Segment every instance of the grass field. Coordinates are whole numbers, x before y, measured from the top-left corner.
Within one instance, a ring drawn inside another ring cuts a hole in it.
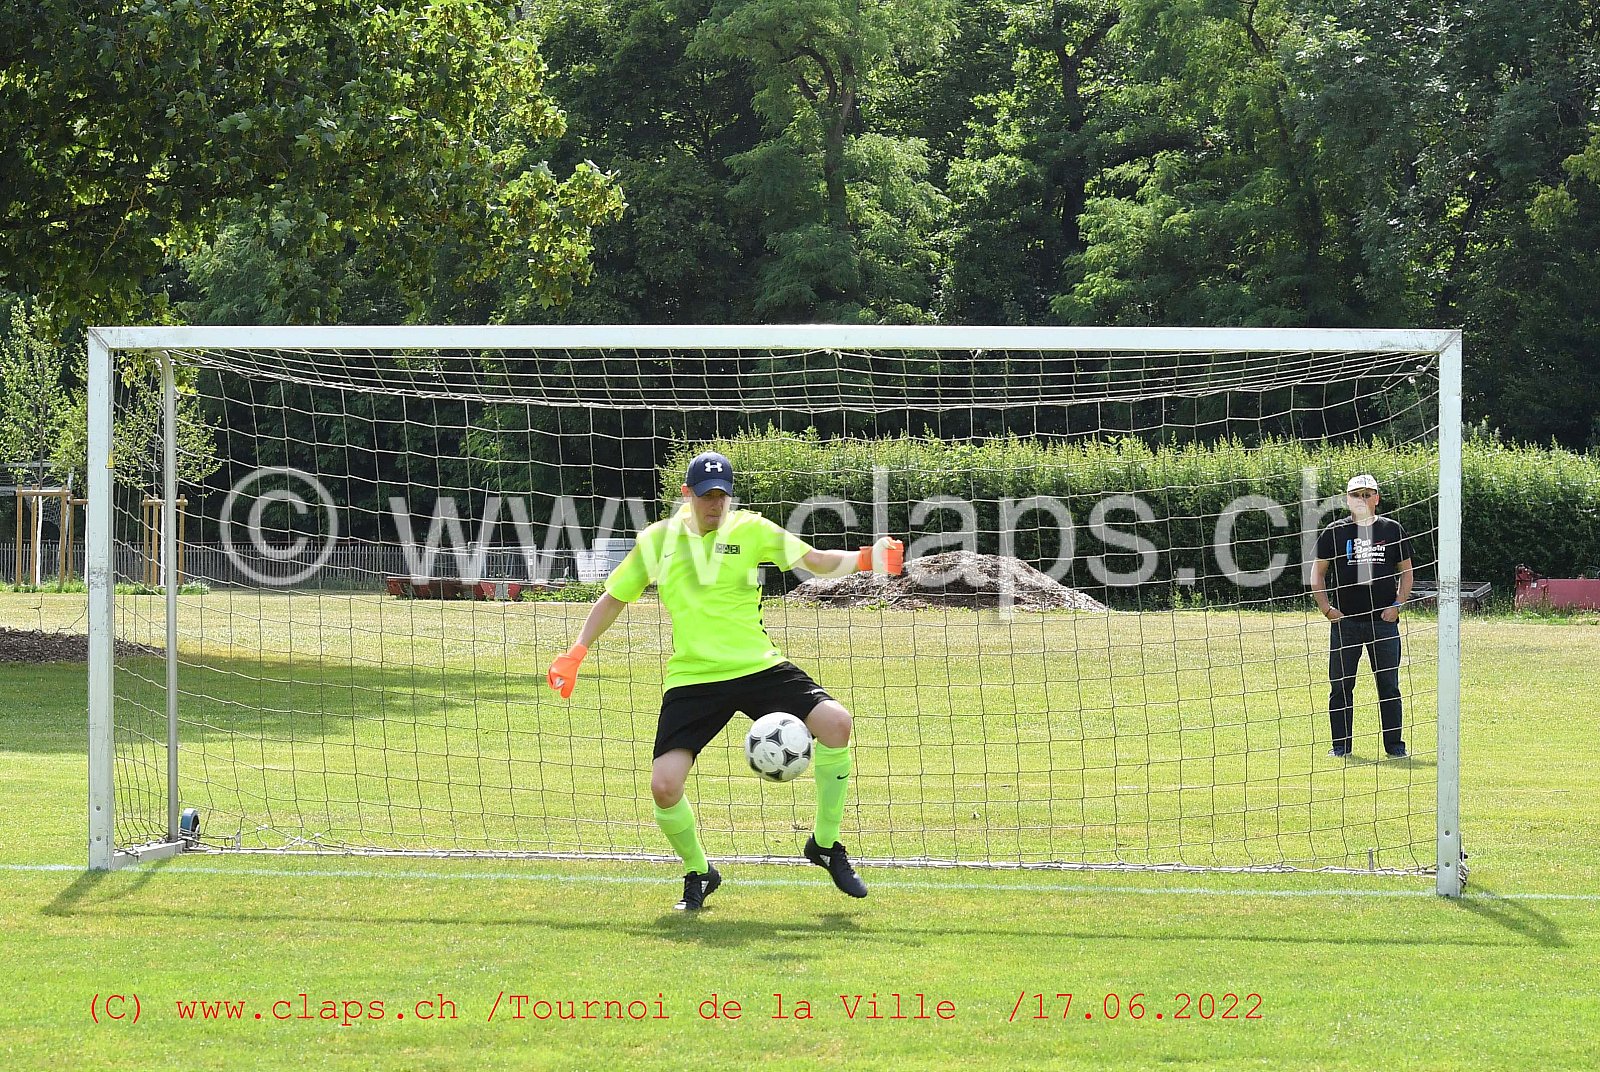
[[[1600,780],[1592,741],[1600,630],[1592,620],[1563,623],[1480,619],[1464,627],[1463,828],[1473,868],[1467,898],[1443,901],[1425,877],[869,869],[870,899],[847,901],[813,868],[729,866],[727,883],[697,918],[671,914],[679,869],[670,865],[203,854],[108,874],[84,873],[84,668],[0,664],[0,804],[17,834],[0,853],[0,950],[8,967],[0,1042],[2,1067],[473,1069],[735,1068],[766,1059],[794,1068],[1048,1067],[1589,1068],[1600,1027],[1600,845],[1592,833]],[[899,766],[886,697],[992,727],[997,712],[1077,711],[1067,733],[1018,717],[963,755],[949,729],[949,799],[921,819],[966,807],[963,774],[1080,761],[1071,815],[1056,813],[1026,781],[983,798],[1020,829],[1000,853],[1169,853],[1215,842],[1246,858],[1269,847],[1251,836],[1252,786],[1271,786],[1272,849],[1323,854],[1325,837],[1411,845],[1414,816],[1431,812],[1430,726],[1409,729],[1418,763],[1333,765],[1317,745],[1325,729],[1315,623],[1283,616],[1167,615],[1022,619],[997,650],[994,628],[942,629],[936,651],[914,618],[783,620],[773,631],[797,659],[815,660],[859,712],[861,805],[846,822],[880,827]],[[340,725],[304,725],[308,694],[334,709],[398,691],[440,717],[418,737],[415,786],[477,784],[495,806],[494,779],[456,764],[489,746],[518,753],[549,714],[530,665],[522,692],[513,653],[561,646],[582,610],[558,605],[502,611],[386,606],[312,632],[287,604],[224,617],[213,597],[185,602],[183,646],[192,716],[218,742],[245,717],[269,723],[257,775],[270,801],[285,792],[264,774],[291,759],[324,763],[305,797],[369,800],[374,789],[331,759]],[[567,757],[605,747],[610,794],[643,793],[627,736],[649,712],[651,648],[666,637],[644,612],[629,627],[626,649],[650,656],[631,667],[599,650]],[[432,834],[438,803],[422,793],[415,806],[378,815],[325,803],[322,821],[375,842]],[[1205,680],[1207,765],[1240,794],[1185,797],[1193,685]],[[81,596],[0,596],[0,624],[55,629],[81,619]],[[462,842],[554,839],[507,796]],[[732,797],[708,822],[708,849],[741,835],[757,853],[773,835],[733,829],[760,813]],[[937,656],[954,686],[926,695],[894,665]],[[926,846],[969,858],[976,834],[955,820]],[[184,1019],[179,1002],[239,1001],[238,1019]],[[538,1000],[592,1002],[595,1019],[540,1019]],[[630,796],[606,836],[646,836]],[[119,601],[125,637],[156,620],[132,599]],[[141,702],[138,662],[118,679],[124,705]],[[480,714],[472,738],[451,715],[467,694]],[[744,793],[753,780],[711,777],[701,789]],[[1427,662],[1426,622],[1413,623],[1411,659]],[[885,660],[851,654],[869,628]],[[1083,652],[1069,669],[1042,657],[1066,646]],[[807,1001],[814,1019],[775,1019],[778,993],[788,1014]],[[490,668],[499,692],[462,693]],[[498,710],[504,727],[485,736],[482,710]],[[557,767],[556,752],[506,782]],[[399,683],[385,676],[416,665],[432,671]],[[1336,826],[1316,803],[1343,797]],[[1116,777],[1136,768],[1150,773],[1125,791]],[[1432,676],[1418,673],[1410,687],[1425,702]],[[979,684],[1002,674],[1009,687],[997,697]],[[208,787],[228,789],[215,753]],[[715,992],[724,1016],[702,1018]],[[584,722],[624,710],[621,723]]]

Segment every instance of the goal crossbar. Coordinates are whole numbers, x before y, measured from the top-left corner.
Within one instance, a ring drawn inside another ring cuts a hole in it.
[[[89,330],[90,341],[114,350],[153,350],[199,348],[270,348],[352,350],[431,349],[605,349],[623,347],[661,349],[893,348],[906,350],[1173,351],[1442,352],[1461,343],[1460,330],[1403,329],[1046,327],[807,325],[440,326],[220,327],[96,327]]]

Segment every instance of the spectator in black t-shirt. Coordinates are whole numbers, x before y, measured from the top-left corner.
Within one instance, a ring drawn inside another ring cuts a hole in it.
[[[1404,757],[1407,751],[1402,735],[1402,705],[1399,675],[1401,644],[1398,623],[1400,608],[1410,597],[1413,575],[1410,543],[1401,525],[1393,519],[1377,516],[1378,484],[1370,474],[1352,476],[1346,488],[1350,516],[1330,524],[1319,534],[1312,573],[1312,592],[1323,614],[1330,619],[1329,707],[1332,741],[1331,756],[1348,756],[1352,751],[1354,686],[1363,648],[1367,651],[1378,689],[1384,749],[1389,757]],[[1333,565],[1333,583],[1326,584],[1329,564]]]

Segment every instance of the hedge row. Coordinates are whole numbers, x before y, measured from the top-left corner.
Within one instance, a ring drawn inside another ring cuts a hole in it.
[[[1225,602],[1301,596],[1302,503],[1309,503],[1313,529],[1342,514],[1343,489],[1349,475],[1371,472],[1382,486],[1381,512],[1400,520],[1414,540],[1414,557],[1423,584],[1436,576],[1438,457],[1426,444],[1311,445],[1291,441],[1153,447],[1137,439],[1062,442],[1014,437],[964,443],[909,436],[887,439],[833,439],[769,432],[683,447],[662,470],[664,494],[675,499],[687,460],[700,449],[716,449],[733,460],[741,503],[787,524],[796,505],[822,495],[842,499],[857,511],[854,525],[832,512],[816,512],[800,527],[823,546],[852,546],[872,533],[875,468],[885,472],[888,530],[912,540],[966,526],[960,514],[946,509],[912,517],[916,502],[947,495],[970,502],[976,513],[977,550],[1001,552],[1002,503],[1048,495],[1072,516],[1072,565],[1063,582],[1110,597],[1120,605],[1163,605],[1183,589]],[[1600,568],[1600,458],[1562,451],[1470,441],[1463,452],[1463,575],[1508,590],[1519,562],[1551,576],[1570,576]],[[1245,590],[1222,573],[1213,547],[1219,516],[1243,496],[1262,496],[1283,506],[1283,526],[1253,508],[1237,515],[1231,547],[1239,570],[1262,570],[1279,554],[1291,564],[1271,587]],[[1104,514],[1104,526],[1155,545],[1155,571],[1141,584],[1108,589],[1090,566],[1102,554],[1107,570],[1135,573],[1143,559],[1103,541],[1090,527],[1096,506],[1117,495],[1135,495],[1149,510],[1143,521],[1128,507]],[[1013,553],[1043,568],[1063,551],[1058,525],[1049,513],[1029,513],[1014,525]],[[1192,571],[1196,584],[1178,585],[1182,571]]]

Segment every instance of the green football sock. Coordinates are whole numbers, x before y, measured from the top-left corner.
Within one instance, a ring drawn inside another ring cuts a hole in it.
[[[852,767],[849,743],[837,749],[818,742],[814,746],[813,753],[817,795],[817,808],[814,834],[818,847],[827,848],[837,843]]]
[[[704,874],[708,872],[708,864],[697,834],[694,814],[686,797],[680,797],[679,801],[668,809],[654,808],[655,820],[671,845],[684,861],[689,871]]]

